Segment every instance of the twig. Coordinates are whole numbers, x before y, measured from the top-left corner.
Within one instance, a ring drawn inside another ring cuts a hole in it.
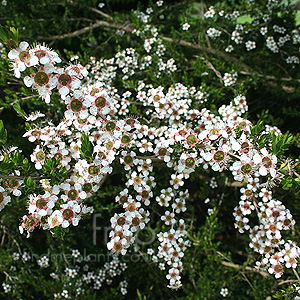
[[[298,281],[299,284],[300,282],[300,278],[297,272],[294,268],[292,268],[293,272],[295,275]]]
[[[245,185],[245,181],[239,182],[240,181],[229,182],[228,179],[226,183],[225,181],[225,185],[231,187],[244,187]]]
[[[278,78],[274,76],[260,74],[258,73],[254,75],[256,75],[256,76],[267,79],[268,80],[272,80],[289,81],[293,81],[300,82],[300,79],[295,79],[291,77],[284,77]],[[240,74],[249,76],[253,76],[253,73],[242,70],[241,72],[240,70]]]
[[[94,12],[96,12],[96,13],[101,15],[102,16],[111,20],[113,19],[113,17],[103,12],[102,11],[92,7],[89,8],[89,9]]]
[[[8,180],[13,179],[24,180],[22,179],[26,178],[30,176],[24,176],[8,175],[4,175],[0,174],[0,179],[8,179]],[[42,179],[47,177],[39,176],[34,176],[36,177],[31,177],[32,180],[37,180]]]
[[[281,282],[280,283],[279,281],[278,286],[283,285],[287,283],[294,283],[298,280],[286,280]]]
[[[217,70],[215,68],[211,62],[207,60],[203,57],[195,56],[201,58],[211,70],[213,70],[216,75],[220,80],[220,81],[223,85],[223,78],[220,72]]]
[[[121,29],[127,32],[131,33],[134,29],[128,25],[121,24],[115,23],[110,23],[106,21],[97,21],[97,22],[85,27],[75,31],[61,35],[57,35],[46,37],[39,37],[36,39],[51,40],[59,40],[67,38],[76,37],[85,33],[91,30],[92,29],[99,27],[105,27],[117,29]]]
[[[244,269],[248,271],[257,273],[264,277],[265,278],[270,277],[270,273],[269,275],[268,273],[251,267],[247,266],[246,267],[232,263],[233,262],[221,261],[221,264],[227,267],[231,267],[232,268],[241,270]]]

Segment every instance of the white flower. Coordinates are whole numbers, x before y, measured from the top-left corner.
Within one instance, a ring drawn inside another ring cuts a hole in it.
[[[255,41],[247,41],[245,44],[247,51],[250,51],[256,48],[256,44]]]
[[[220,294],[224,297],[226,297],[228,294],[228,289],[226,288],[222,288],[220,292]]]
[[[186,23],[184,23],[182,27],[183,30],[188,30],[190,28],[190,24]]]

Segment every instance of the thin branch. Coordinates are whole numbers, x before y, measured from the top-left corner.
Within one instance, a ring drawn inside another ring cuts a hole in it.
[[[87,18],[68,18],[64,20],[68,22],[71,21],[86,21],[91,22],[94,20]],[[54,22],[57,20],[53,18],[49,19],[51,18],[47,19],[41,18],[39,19],[34,19],[30,20],[31,22],[35,21],[42,22]]]
[[[121,29],[125,31],[126,32],[132,33],[132,32],[134,29],[128,25],[126,25],[115,23],[110,23],[106,21],[97,21],[97,22],[85,27],[75,31],[61,35],[57,35],[46,37],[39,37],[36,39],[51,40],[60,40],[62,39],[76,37],[85,33],[91,30],[92,29],[99,27],[105,27],[117,29],[121,30]]]
[[[103,12],[102,11],[92,7],[89,8],[89,9],[94,12],[101,15],[102,16],[111,20],[113,19],[113,17]]]
[[[228,182],[230,181],[226,180],[225,183],[226,186],[231,187],[244,187],[246,182],[245,181],[239,182],[241,181]]]
[[[0,179],[9,180],[13,179],[22,180],[25,178],[30,177],[28,176],[22,176],[10,175],[6,175],[0,174]],[[31,177],[32,180],[39,180],[47,177],[39,176],[34,176],[36,177]]]
[[[300,278],[297,272],[294,268],[292,268],[293,272],[295,275],[298,281],[299,284],[300,282]]]
[[[216,69],[211,62],[206,59],[203,57],[195,56],[201,58],[206,64],[209,68],[209,69],[213,70],[213,71],[220,80],[220,81],[223,85],[223,78],[220,72],[217,70]]]
[[[221,261],[221,264],[227,267],[229,267],[240,270],[243,269],[248,270],[246,271],[254,272],[259,274],[265,278],[270,277],[270,273],[269,275],[268,273],[251,267],[247,266],[246,267],[232,263],[233,262]]]
[[[267,79],[268,80],[273,80],[277,81],[275,80],[288,81],[293,81],[300,82],[300,79],[295,79],[291,77],[286,77],[278,78],[274,76],[259,74],[260,73],[256,74],[256,76]],[[253,76],[253,73],[245,71],[241,70],[243,71],[240,71],[240,74],[249,76]]]
[[[298,281],[296,280],[286,280],[281,282],[280,283],[279,281],[278,286],[283,285],[289,283],[294,283]]]

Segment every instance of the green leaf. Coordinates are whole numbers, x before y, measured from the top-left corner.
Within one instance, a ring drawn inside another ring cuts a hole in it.
[[[10,27],[10,30],[12,34],[12,37],[16,44],[20,43],[19,42],[19,34],[18,29],[13,28],[15,27]]]
[[[90,142],[89,137],[87,134],[83,133],[82,136],[81,141],[82,139],[82,145],[80,150],[81,156],[84,159],[89,160],[87,161],[92,160],[93,156],[93,144]]]
[[[293,143],[294,139],[293,135],[288,132],[283,135],[275,136],[274,132],[273,134],[272,143],[272,150],[273,154],[278,155],[279,153],[284,151],[288,149],[291,144]]]
[[[259,120],[256,125],[252,126],[251,129],[251,134],[253,135],[257,135],[261,133],[265,128],[264,123],[263,125],[263,121]]]
[[[19,37],[18,30],[13,27],[10,27],[9,31],[6,27],[0,26],[0,41],[6,45],[11,49],[17,47],[17,46],[19,43]]]
[[[4,145],[6,143],[7,139],[7,132],[4,127],[3,121],[1,119],[0,121],[0,146],[1,144]]]
[[[21,107],[19,103],[15,103],[13,106],[13,107],[19,116],[26,120],[28,117],[26,113]]]
[[[27,177],[29,178],[25,178],[24,181],[25,186],[30,190],[34,190],[36,186],[36,182],[34,180],[33,181],[31,177]]]
[[[7,40],[8,42],[10,38],[10,32],[5,27],[1,26],[0,27],[0,40],[4,42],[6,45]]]

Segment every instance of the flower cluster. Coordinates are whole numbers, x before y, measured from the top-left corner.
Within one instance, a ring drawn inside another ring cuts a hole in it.
[[[242,1],[247,10],[241,11],[235,10],[231,11],[226,7],[221,6],[217,7],[211,6],[204,10],[204,19],[202,25],[205,29],[207,35],[201,35],[202,37],[206,36],[210,39],[210,43],[214,43],[215,50],[222,48],[228,53],[237,54],[237,59],[239,59],[239,51],[243,51],[242,47],[248,52],[254,52],[245,56],[244,62],[256,56],[261,49],[267,49],[284,68],[288,67],[289,70],[293,70],[299,63],[299,46],[300,40],[299,29],[296,25],[288,24],[280,18],[282,7],[281,1],[265,0],[263,5],[267,8],[265,12],[261,14],[261,9],[256,5],[248,1]],[[239,69],[235,67],[232,73],[226,72],[223,77],[224,85],[229,87],[235,83],[236,77],[232,74]],[[207,42],[199,36],[199,44],[204,44]],[[249,68],[245,67],[244,71],[249,73]],[[294,15],[290,18],[294,19]],[[212,46],[208,44],[209,48]]]
[[[36,72],[24,77],[24,82],[27,87],[31,87],[38,91],[39,95],[48,103],[50,102],[50,96],[54,88],[56,88],[63,99],[68,94],[70,90],[74,90],[78,89],[81,83],[80,80],[87,75],[87,70],[80,65],[71,65],[65,68],[59,68],[55,66],[56,64],[62,62],[57,53],[42,45],[38,45],[33,48],[29,48],[29,44],[26,42],[21,42],[18,48],[12,50],[8,53],[8,57],[13,61],[13,67],[15,75],[18,79],[20,77],[20,73],[26,70],[26,68],[34,67],[36,68]]]
[[[36,263],[39,268],[47,268],[51,270],[47,277],[51,278],[56,282],[53,297],[55,299],[73,299],[81,295],[81,296],[86,295],[87,290],[91,288],[96,292],[106,285],[110,285],[114,282],[122,278],[122,274],[127,268],[127,264],[123,262],[116,256],[105,257],[106,261],[102,267],[95,267],[96,262],[98,266],[98,260],[102,259],[102,256],[98,254],[86,254],[82,255],[78,249],[72,249],[71,253],[43,255],[39,256],[36,254],[31,255],[25,251],[23,253],[15,252],[11,254],[12,263],[10,268],[7,272],[11,275],[7,277],[8,282],[3,282],[2,286],[5,293],[11,293],[13,288],[14,290],[20,282],[18,281],[12,281],[12,278],[18,278],[19,267],[26,271],[30,262],[31,268],[36,267],[31,264],[36,258]],[[126,280],[119,281],[119,292],[124,295],[127,293],[127,286],[128,284]],[[67,266],[63,267],[62,270],[56,268],[58,259],[64,259]]]

